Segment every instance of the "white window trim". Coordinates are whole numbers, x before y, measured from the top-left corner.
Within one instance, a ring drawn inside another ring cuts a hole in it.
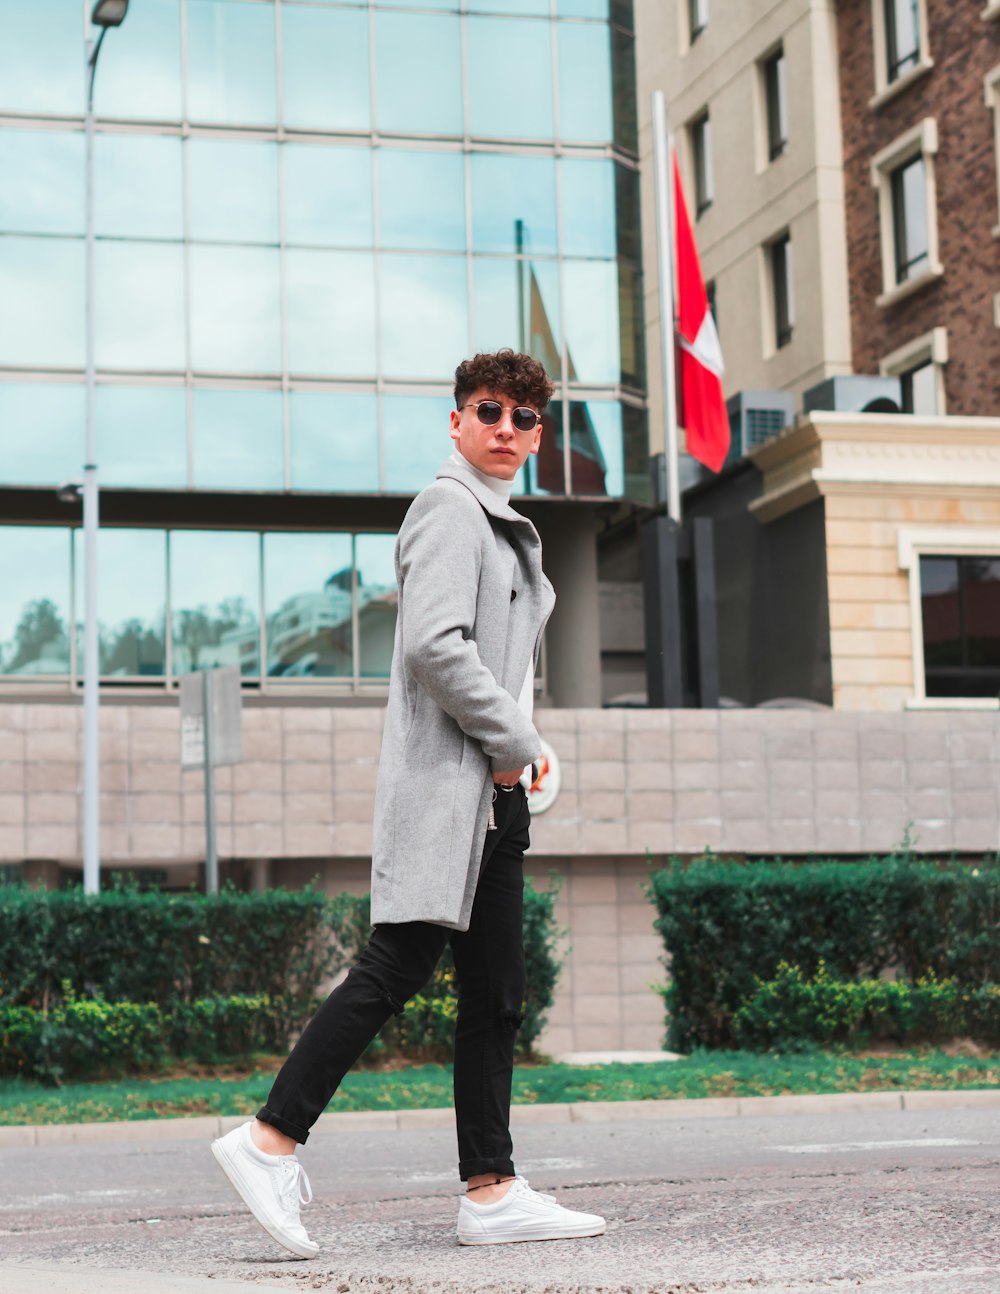
[[[1000,65],[996,65],[984,78],[984,91],[986,107],[993,111],[994,125],[994,154],[998,193],[998,215],[1000,215]],[[991,232],[995,238],[1000,238],[1000,218],[997,224]],[[996,16],[1000,18],[1000,0],[997,0]]]
[[[935,371],[936,415],[941,416],[946,413],[946,401],[943,369],[949,358],[948,336],[946,328],[939,326],[901,346],[881,359],[879,363],[879,371],[881,376],[898,376],[927,362],[933,363]]]
[[[878,109],[928,73],[935,66],[929,52],[926,0],[918,0],[918,14],[920,57],[916,65],[894,81],[888,82],[887,59],[887,36],[885,24],[884,0],[871,0],[873,41],[875,93],[869,101],[869,108]],[[991,4],[1000,4],[1000,0],[991,0]]]
[[[765,50],[757,59],[754,70],[755,150],[755,172],[759,175],[778,163],[788,154],[788,143],[780,156],[773,159],[769,158],[769,145],[768,132],[769,128],[766,74],[766,64],[780,51],[786,58],[786,79],[788,64],[783,40],[778,40]]]
[[[758,259],[761,289],[762,359],[767,360],[774,359],[791,348],[795,341],[795,260],[793,230],[790,224],[778,231],[760,245]],[[787,236],[789,240],[791,249],[791,277],[788,288],[791,310],[792,336],[783,348],[777,346],[777,323],[773,268],[773,247]]]
[[[930,527],[900,527],[897,534],[898,567],[908,572],[911,627],[911,649],[915,695],[905,704],[908,709],[947,709],[1000,710],[1000,698],[930,698],[926,697],[920,581],[920,557],[927,555],[964,556],[1000,556],[1000,529],[984,529],[955,526],[934,526]]]
[[[873,157],[870,164],[871,184],[878,192],[883,291],[875,303],[883,309],[915,293],[944,274],[944,267],[940,264],[936,195],[935,160],[938,149],[938,135],[936,119],[927,117],[895,140]],[[895,253],[891,182],[892,171],[919,155],[923,156],[925,165],[928,247],[928,269],[922,274],[901,284],[895,283]]]

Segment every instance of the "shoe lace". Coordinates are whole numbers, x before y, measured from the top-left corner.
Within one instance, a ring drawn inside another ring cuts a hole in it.
[[[520,1184],[523,1189],[532,1195],[548,1203],[556,1204],[556,1200],[555,1196],[543,1193],[533,1189],[529,1185],[527,1180],[522,1174],[515,1174],[515,1181]]]
[[[289,1157],[290,1162],[284,1163],[278,1187],[279,1196],[284,1207],[291,1213],[298,1216],[300,1205],[310,1203],[313,1198],[312,1188],[305,1170],[297,1159]]]

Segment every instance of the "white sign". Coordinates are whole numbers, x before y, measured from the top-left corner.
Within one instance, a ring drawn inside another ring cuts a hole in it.
[[[528,794],[528,804],[532,815],[546,812],[555,801],[561,788],[561,777],[559,760],[552,746],[542,738],[542,751],[538,775]]]
[[[181,726],[181,763],[183,768],[202,767],[205,761],[205,722],[206,694],[210,720],[210,736],[213,766],[239,763],[242,758],[241,725],[241,687],[239,670],[233,666],[205,671],[195,672],[182,676],[180,684]]]

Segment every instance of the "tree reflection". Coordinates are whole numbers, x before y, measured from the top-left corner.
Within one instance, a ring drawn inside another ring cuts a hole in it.
[[[27,603],[22,612],[11,642],[0,650],[0,671],[6,674],[59,674],[69,672],[69,639],[66,625],[56,605],[50,599],[44,598]]]

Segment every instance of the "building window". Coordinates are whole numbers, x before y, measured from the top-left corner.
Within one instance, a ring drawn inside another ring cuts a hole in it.
[[[921,555],[919,566],[925,697],[996,698],[1000,692],[1000,557],[980,555]]]
[[[871,164],[871,180],[878,193],[883,279],[883,292],[876,302],[882,306],[890,305],[944,273],[939,261],[936,203],[935,160],[938,146],[936,122],[933,118],[927,118],[876,155]]]
[[[704,30],[708,22],[708,0],[688,0],[689,35],[689,39],[692,44]]]
[[[879,370],[881,375],[899,377],[901,385],[902,412],[922,417],[942,415],[946,412],[944,370],[949,358],[947,329],[938,327],[900,347],[880,361]]]
[[[712,151],[711,128],[709,115],[706,110],[689,126],[695,180],[696,216],[700,217],[712,204],[714,197],[714,185]]]
[[[766,115],[768,159],[772,162],[783,153],[787,145],[788,133],[786,66],[783,49],[779,48],[763,62],[762,69]]]
[[[934,64],[928,53],[928,32],[925,0],[872,0],[873,45],[875,64],[875,93],[870,106],[878,107],[931,69]]]
[[[994,126],[994,150],[997,185],[998,203],[1000,203],[1000,64],[989,72],[984,79],[985,100],[987,108],[992,110]],[[1000,237],[1000,221],[993,229],[994,237]],[[996,13],[1000,16],[1000,4]]]
[[[793,269],[790,234],[786,232],[769,245],[768,252],[774,328],[774,344],[776,349],[781,349],[791,341],[794,325]]]
[[[902,403],[902,412],[919,416],[932,416],[937,413],[936,384],[935,365],[928,361],[900,374]]]

